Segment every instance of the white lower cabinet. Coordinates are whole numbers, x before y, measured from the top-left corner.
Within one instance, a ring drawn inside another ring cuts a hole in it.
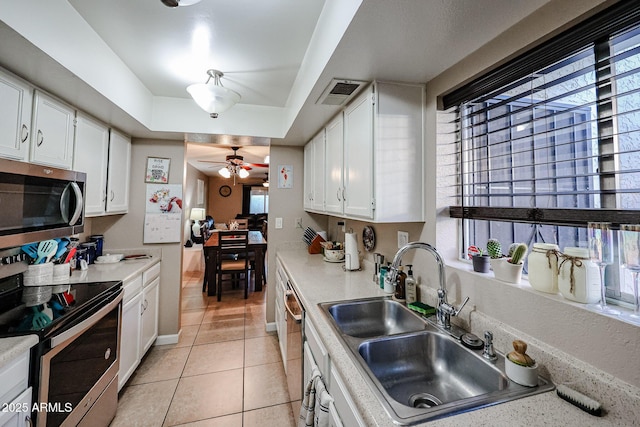
[[[160,276],[160,262],[148,268],[144,273],[125,281],[123,288],[124,290],[120,346],[120,364],[118,378],[118,391],[122,388],[137,368],[145,354],[154,343],[158,335],[158,309]]]
[[[32,425],[31,418],[32,388],[28,387],[29,365],[29,349],[16,357],[5,365],[0,371],[0,404],[2,408],[0,411],[0,427],[20,427]]]
[[[141,307],[142,294],[138,293],[123,305],[120,346],[120,354],[118,384],[118,389],[121,389],[137,367],[141,358],[140,352],[140,348],[137,344],[140,340],[141,321],[142,321],[140,313]]]
[[[309,381],[313,367],[317,366],[321,374],[329,393],[333,398],[333,402],[329,407],[330,425],[336,427],[346,426],[353,427],[357,426],[366,427],[342,379],[337,371],[331,364],[330,357],[313,324],[308,317],[305,319],[304,366],[304,385]]]

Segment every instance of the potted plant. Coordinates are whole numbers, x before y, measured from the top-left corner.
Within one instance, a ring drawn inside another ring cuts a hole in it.
[[[522,273],[524,256],[525,256],[528,249],[527,245],[523,243],[519,243],[511,246],[510,249],[510,253],[508,258],[501,258],[493,260],[491,264],[496,278],[503,281],[516,284],[520,283]]]
[[[488,273],[490,268],[489,262],[490,258],[482,249],[476,246],[470,246],[468,250],[468,254],[472,261],[474,271],[482,273]]]

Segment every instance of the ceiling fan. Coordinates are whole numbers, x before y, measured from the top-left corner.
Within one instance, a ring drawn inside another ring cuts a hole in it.
[[[269,168],[269,163],[246,163],[243,156],[236,154],[241,147],[230,147],[233,151],[233,155],[227,155],[225,162],[219,161],[198,160],[207,163],[221,164],[224,166],[218,171],[223,177],[228,178],[237,175],[241,178],[245,178],[249,176],[248,171],[253,169],[253,167]]]

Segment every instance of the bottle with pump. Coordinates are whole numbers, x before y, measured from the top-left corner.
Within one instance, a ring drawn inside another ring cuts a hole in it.
[[[405,280],[405,287],[406,303],[409,304],[417,301],[417,283],[413,275],[412,265],[407,265],[408,269],[408,274]]]
[[[405,283],[407,275],[404,272],[402,266],[399,266],[396,281],[394,296],[394,300],[404,303],[406,299],[405,294]]]

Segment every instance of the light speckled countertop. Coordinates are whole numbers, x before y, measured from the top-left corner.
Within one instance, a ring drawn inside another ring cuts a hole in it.
[[[27,335],[25,336],[19,336],[0,339],[0,369],[4,368],[7,364],[13,360],[18,356],[38,343],[38,339],[37,335]]]
[[[375,397],[372,391],[339,339],[329,322],[319,307],[319,303],[354,299],[386,295],[372,281],[372,266],[368,263],[364,263],[366,271],[350,272],[343,271],[342,264],[324,263],[321,255],[310,255],[303,251],[279,251],[277,255],[288,274],[306,310],[306,316],[312,321],[329,353],[332,368],[338,371],[358,408],[366,426],[391,426],[395,425]],[[555,391],[524,398],[418,425],[441,426],[460,426],[464,425],[521,426],[607,426],[640,425],[640,420],[637,405],[640,391],[633,388],[624,390],[624,403],[621,408],[615,408],[615,412],[601,418],[594,417],[565,402],[556,395]],[[616,384],[616,399],[619,403],[620,386]],[[564,362],[556,361],[559,365]]]
[[[111,264],[94,264],[89,266],[88,270],[84,271],[77,270],[73,272],[70,279],[70,283],[98,282],[120,280],[126,280],[139,274],[160,261],[160,250],[143,252],[153,256],[149,259],[129,260]],[[10,337],[0,339],[0,369],[20,354],[39,342],[36,335],[27,335],[25,336]],[[124,253],[128,254],[137,253],[143,253],[139,250],[118,251],[114,250],[110,253]]]

